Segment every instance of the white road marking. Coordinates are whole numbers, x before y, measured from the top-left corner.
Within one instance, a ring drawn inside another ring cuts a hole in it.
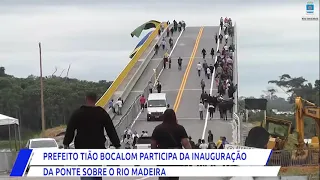
[[[130,91],[133,93],[143,93],[145,91]]]
[[[141,109],[137,116],[132,123],[130,127],[131,130],[132,128],[139,117],[141,115],[142,111]]]
[[[205,137],[206,130],[208,122],[209,115],[208,110],[207,108],[207,111],[205,121],[204,127],[202,135],[202,139],[206,138]],[[212,94],[214,82],[215,80],[215,78],[212,78],[211,82],[210,93],[208,94]],[[218,38],[217,44],[217,48],[216,53],[219,49],[220,42]],[[221,28],[219,26],[219,30],[218,34],[222,33],[221,32]],[[215,62],[217,61],[217,56],[216,55],[214,63]],[[216,68],[215,67],[213,75],[215,75]]]

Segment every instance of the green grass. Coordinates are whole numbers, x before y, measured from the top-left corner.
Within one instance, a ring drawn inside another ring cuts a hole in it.
[[[2,140],[4,141],[0,141],[0,150],[3,149],[10,149],[10,141],[8,140]],[[15,142],[13,139],[11,142],[11,149],[14,150],[15,150]],[[24,147],[27,141],[22,141],[21,144],[22,147]],[[17,148],[19,148],[19,143],[17,140]]]
[[[45,130],[44,133],[31,131],[25,130],[24,130],[22,135],[21,135],[23,138],[21,142],[21,146],[24,147],[29,139],[44,137],[53,137],[57,136],[55,135],[65,130],[66,129],[66,125],[61,125],[59,126]],[[10,149],[10,141],[8,140],[0,140],[0,150],[3,149]],[[11,147],[13,151],[15,148],[15,142],[13,138],[11,141]],[[17,147],[19,147],[19,143],[17,139]]]
[[[21,147],[23,148],[26,144],[29,139],[36,138],[40,137],[40,133],[34,133],[34,132],[32,133],[28,132],[30,133],[26,133],[21,137],[23,137],[25,138],[21,140]],[[10,141],[8,140],[0,140],[0,150],[3,149],[10,149]],[[12,150],[15,150],[15,141],[13,137],[11,140],[11,146]],[[19,143],[18,138],[16,142],[17,144],[17,148],[19,148]]]

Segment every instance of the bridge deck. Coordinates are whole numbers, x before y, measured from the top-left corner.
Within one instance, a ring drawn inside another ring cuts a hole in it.
[[[154,73],[153,69],[155,69],[161,62],[166,51],[161,49],[160,47],[158,54],[154,56],[148,64],[146,68],[137,82],[128,96],[124,104],[123,108],[123,112],[126,112],[130,107],[134,101],[139,95],[143,94],[144,89],[147,87],[148,83],[152,77],[153,73]],[[174,33],[172,37],[173,41],[175,42],[179,34],[178,33]],[[116,116],[113,121],[118,122],[122,116]],[[169,47],[168,38],[166,38],[167,45],[165,46],[168,47]],[[151,48],[150,50],[146,50],[146,52],[149,51],[153,50]],[[154,45],[155,44],[152,44],[152,48]],[[151,46],[148,47],[148,48],[149,49]]]
[[[187,27],[178,41],[177,45],[172,54],[172,69],[165,69],[159,79],[162,84],[163,92],[167,93],[167,100],[171,107],[173,107],[177,97],[183,78],[187,76],[187,81],[185,84],[179,105],[177,112],[177,116],[179,123],[185,127],[189,135],[195,139],[201,138],[204,128],[205,120],[199,120],[199,115],[198,106],[201,93],[200,80],[203,78],[206,84],[206,91],[209,92],[211,81],[211,79],[207,79],[202,71],[201,77],[198,77],[196,68],[196,64],[203,61],[201,52],[204,47],[209,55],[212,47],[216,48],[214,37],[215,33],[218,33],[219,28],[217,27],[204,27],[201,40],[198,45],[195,43],[201,27]],[[219,119],[219,115],[216,111],[215,115],[215,119],[208,122],[207,130],[211,129],[214,134],[214,140],[218,140],[219,136],[225,135],[229,141],[232,141],[232,134],[231,123],[223,121]],[[146,122],[146,112],[140,114],[140,116],[135,123],[133,129],[139,133],[144,130],[148,131],[151,134],[155,126],[162,122]],[[175,60],[179,57],[182,57],[183,61],[181,71],[178,70],[178,66]],[[190,57],[195,46],[198,46],[194,59]],[[192,62],[190,72],[185,73],[190,59]],[[214,61],[208,56],[206,58],[209,64]],[[214,93],[216,93],[216,85],[214,84]]]

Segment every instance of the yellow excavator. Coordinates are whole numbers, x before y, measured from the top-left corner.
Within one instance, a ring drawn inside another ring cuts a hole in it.
[[[287,158],[285,159],[301,162],[311,158],[313,163],[317,163],[319,158],[319,140],[320,118],[320,107],[318,107],[314,104],[297,96],[295,99],[295,108],[296,132],[296,136],[295,149],[291,155],[291,158]],[[270,134],[270,138],[267,147],[268,149],[279,150],[286,150],[289,143],[288,138],[289,136],[294,137],[292,130],[292,125],[291,121],[284,120],[271,117],[266,117],[266,121],[261,124]],[[315,122],[316,130],[316,135],[311,138],[311,143],[305,143],[304,138],[304,117],[312,118]],[[276,159],[280,156],[287,156],[288,154],[275,153]]]
[[[298,133],[298,147],[302,149],[305,145],[304,138],[304,117],[308,117],[312,118],[315,122],[316,134],[315,136],[311,138],[311,143],[307,145],[310,148],[315,148],[315,149],[319,148],[319,139],[320,133],[319,135],[320,129],[320,107],[317,107],[315,104],[303,99],[300,97],[296,97],[295,100],[296,109],[295,109],[296,129]]]

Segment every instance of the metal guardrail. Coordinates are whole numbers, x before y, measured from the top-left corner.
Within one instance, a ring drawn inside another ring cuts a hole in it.
[[[236,113],[233,113],[232,129],[233,130],[232,135],[233,140],[233,144],[237,145],[241,145],[241,132],[240,134],[241,129],[240,122],[241,124],[240,119]]]
[[[148,97],[149,93],[148,83],[147,83],[142,93],[136,97],[135,101],[132,103],[128,111],[121,117],[120,121],[115,127],[119,137],[121,137],[123,134],[124,130],[132,124],[137,117],[138,115],[141,111],[141,107],[139,99],[140,98],[142,94],[146,97]],[[155,83],[159,77],[160,74],[163,68],[163,60],[161,60],[154,71],[153,75],[150,78],[149,82]]]
[[[294,150],[290,151],[286,150],[281,150],[273,151],[269,161],[268,164],[268,165],[273,166],[280,166],[284,167],[295,166],[315,166],[319,165],[319,149],[308,149],[308,153],[305,158],[301,158],[302,156],[295,158],[295,155],[296,151]]]
[[[163,32],[158,37],[158,34],[156,34],[157,36],[153,39],[157,41],[152,46],[152,42],[148,45],[152,47],[151,48],[146,57],[134,74],[128,83],[127,83],[125,88],[123,92],[120,96],[124,101],[126,100],[134,86],[140,78],[149,63],[153,57],[154,57],[155,53],[154,49],[156,44],[160,45],[162,38],[166,36],[166,34],[165,32],[173,25],[169,25],[165,24],[165,28]],[[158,33],[156,30],[158,29],[155,29],[156,33]],[[163,22],[162,24],[164,24]]]
[[[232,135],[233,139],[233,143],[237,145],[241,145],[241,122],[239,116],[237,115],[238,111],[238,93],[239,89],[237,88],[236,92],[234,94],[234,101],[233,114],[232,131],[233,129]],[[235,46],[233,54],[233,82],[235,86],[236,84],[238,88],[238,71],[237,52],[237,38],[236,27],[236,23],[234,23],[233,30],[233,37],[232,39]]]
[[[236,86],[236,84],[238,85],[237,87],[239,87],[238,76],[238,67],[237,50],[238,50],[237,47],[237,32],[236,23],[235,21],[233,28],[233,38],[234,50],[233,54],[234,62],[233,67],[234,65],[233,74],[233,81]],[[237,89],[234,95],[235,99],[234,111],[232,112],[237,113],[238,113],[238,100],[239,88],[237,88]]]

